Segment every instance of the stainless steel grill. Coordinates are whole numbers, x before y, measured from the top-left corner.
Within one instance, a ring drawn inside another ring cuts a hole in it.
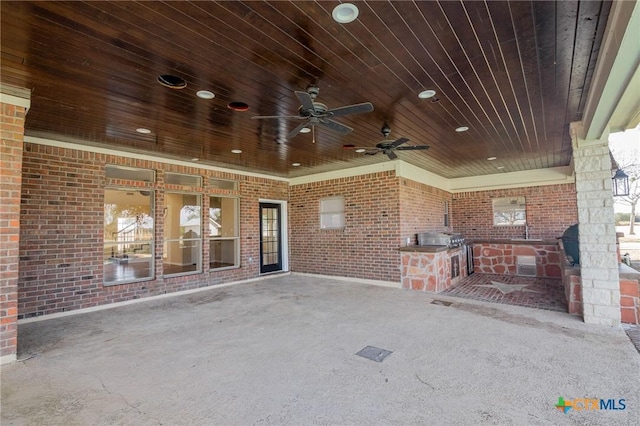
[[[464,243],[464,239],[461,234],[439,233],[419,233],[418,236],[418,244],[422,246],[446,246],[449,248],[454,248],[462,246]]]

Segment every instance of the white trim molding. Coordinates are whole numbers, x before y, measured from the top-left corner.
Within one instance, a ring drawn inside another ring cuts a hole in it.
[[[20,107],[24,107],[28,111],[31,104],[30,95],[29,91],[24,90],[21,92],[13,91],[11,87],[4,85],[0,85],[0,103],[17,106]],[[10,91],[13,93],[6,93]]]
[[[289,182],[288,178],[221,167],[195,163],[183,160],[138,153],[119,150],[114,149],[82,144],[81,141],[73,142],[59,140],[47,138],[25,135],[24,142],[36,144],[96,153],[119,156],[124,156],[136,159],[179,165],[208,170],[234,174],[242,176],[254,177],[268,179],[278,181]]]

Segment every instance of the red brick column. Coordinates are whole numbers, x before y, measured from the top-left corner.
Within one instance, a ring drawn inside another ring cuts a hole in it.
[[[1,131],[0,156],[0,222],[0,364],[16,361],[17,349],[17,308],[19,252],[21,184],[25,116],[28,104],[28,100],[2,94],[0,98],[0,125]]]

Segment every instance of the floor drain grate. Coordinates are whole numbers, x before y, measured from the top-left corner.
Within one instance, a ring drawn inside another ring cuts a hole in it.
[[[394,352],[383,349],[378,348],[371,346],[367,346],[355,354],[367,359],[377,362],[381,362],[388,356]]]
[[[439,305],[443,306],[448,307],[452,305],[452,302],[445,301],[441,300],[434,300],[430,303],[432,304]]]

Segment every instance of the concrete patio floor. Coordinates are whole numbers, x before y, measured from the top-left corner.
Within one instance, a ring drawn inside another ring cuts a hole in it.
[[[580,319],[563,313],[461,299],[344,281],[292,274],[237,285],[207,289],[201,292],[151,300],[110,309],[19,324],[19,362],[2,367],[2,425],[224,425],[345,424],[364,425],[453,424],[587,424],[636,425],[640,414],[640,356],[622,329],[585,325]],[[577,398],[625,399],[626,410],[570,411],[566,414],[554,407],[560,396],[567,400]],[[381,363],[354,355],[368,344],[394,352]],[[450,307],[431,303],[435,299],[454,302]]]

